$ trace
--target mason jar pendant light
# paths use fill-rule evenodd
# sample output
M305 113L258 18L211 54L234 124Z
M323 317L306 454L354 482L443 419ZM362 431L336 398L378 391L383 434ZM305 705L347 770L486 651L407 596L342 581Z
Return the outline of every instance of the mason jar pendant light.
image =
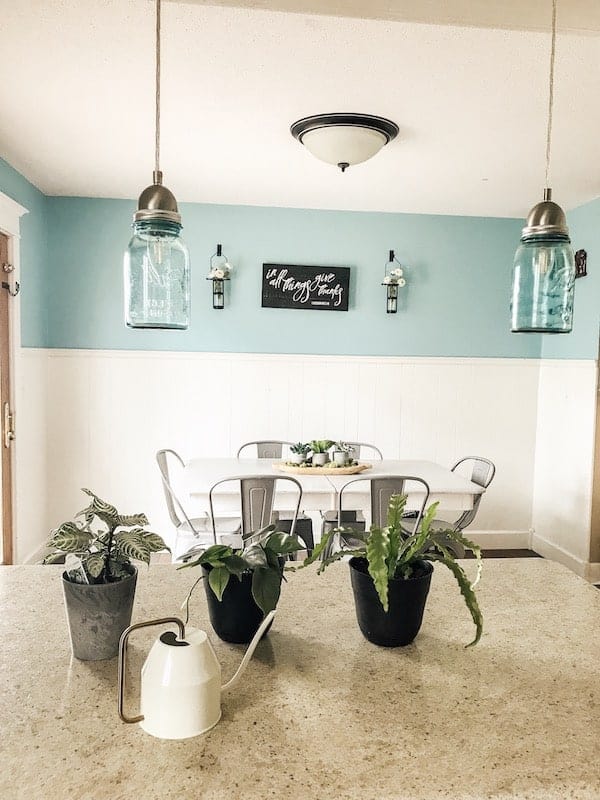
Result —
M160 56L161 0L156 0L156 81L155 104L155 166L152 185L144 189L139 198L137 210L133 218L134 234L124 255L125 317L127 326L134 328L187 329L189 324L190 290L190 274L189 251L180 236L182 227L176 199L171 191L162 184L162 173L159 166L160 146Z
M511 331L518 332L570 333L572 329L575 274L575 262L565 215L561 207L552 201L549 177L554 87L554 67L556 43L556 14L557 0L552 0L552 37L550 67L548 121L547 128L545 186L543 201L534 206L529 213L514 260L511 311Z

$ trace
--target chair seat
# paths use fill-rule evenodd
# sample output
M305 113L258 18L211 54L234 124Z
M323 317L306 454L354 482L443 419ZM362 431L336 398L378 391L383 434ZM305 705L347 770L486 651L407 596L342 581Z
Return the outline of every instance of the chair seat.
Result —
M311 555L314 548L314 537L313 532L312 519L304 514L300 514L297 519L294 534L302 544L304 544L307 555ZM277 529L283 532L290 533L293 518L280 518L277 523ZM298 560L298 553L294 553L289 555L289 560Z

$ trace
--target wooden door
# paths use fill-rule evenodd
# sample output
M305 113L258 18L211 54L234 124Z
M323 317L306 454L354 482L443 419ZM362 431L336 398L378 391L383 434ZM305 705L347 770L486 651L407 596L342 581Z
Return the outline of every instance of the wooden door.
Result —
M6 289L2 288L0 292L0 420L1 440L0 444L1 460L0 476L1 498L2 545L0 563L5 564L13 564L12 496L11 454L12 416L10 389L10 355L9 318L11 297ZM5 271L4 266L8 264L8 237L0 233L0 275L3 282L10 283L10 274Z

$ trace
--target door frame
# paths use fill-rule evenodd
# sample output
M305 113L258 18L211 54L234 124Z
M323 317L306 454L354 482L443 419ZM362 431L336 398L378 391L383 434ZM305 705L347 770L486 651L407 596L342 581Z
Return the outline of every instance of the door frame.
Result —
M6 195L0 192L0 232L8 236L8 259L15 269L10 274L4 275L3 279L14 285L15 280L20 283L20 219L28 210ZM20 370L19 355L21 347L20 306L20 293L16 297L10 298L9 313L9 356L10 384L9 401L16 418L16 389L20 376ZM10 448L11 480L12 540L4 553L4 563L12 563L16 549L17 528L16 524L17 472L16 467L18 445L16 439Z

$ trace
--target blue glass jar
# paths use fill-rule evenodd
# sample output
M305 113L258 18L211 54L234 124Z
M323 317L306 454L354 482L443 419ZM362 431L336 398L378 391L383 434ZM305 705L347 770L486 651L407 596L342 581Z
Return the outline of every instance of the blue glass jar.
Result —
M511 308L511 331L516 332L568 333L572 331L574 293L575 267L574 256L568 235L562 233L524 235L516 252L513 269L513 290Z
M125 309L126 322L129 327L137 328L187 329L189 322L190 298L190 265L188 248L180 236L182 226L175 221L155 218L135 221L133 225L134 233L124 257Z

